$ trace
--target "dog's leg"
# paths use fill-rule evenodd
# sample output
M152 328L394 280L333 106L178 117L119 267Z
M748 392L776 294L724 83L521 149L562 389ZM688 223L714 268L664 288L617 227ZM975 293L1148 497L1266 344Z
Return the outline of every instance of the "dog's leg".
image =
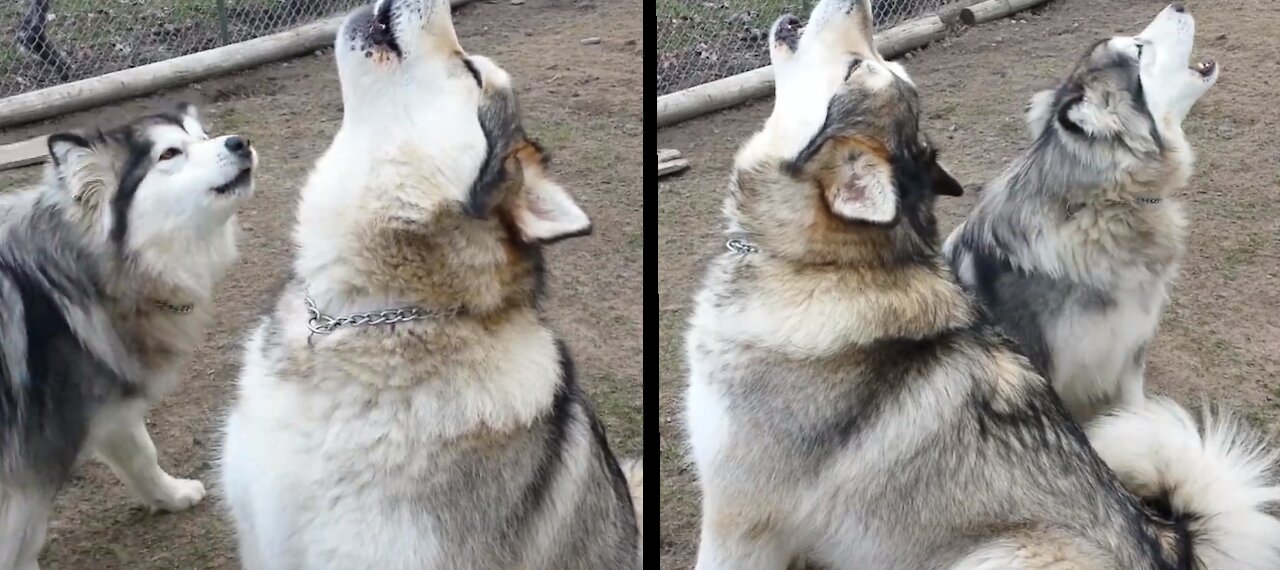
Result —
M1121 380L1118 397L1115 404L1123 408L1133 409L1141 407L1145 400L1144 386L1145 382L1145 359L1147 350L1145 344L1135 352Z
M181 511L198 503L205 496L205 489L201 481L174 478L159 467L155 447L146 429L144 416L146 407L144 402L139 401L112 407L103 412L93 431L94 451L131 490L152 510Z
M752 523L745 520L729 521L738 517L723 516L713 510L705 511L695 570L788 570L795 555L787 550L765 522Z
M31 493L0 487L0 568L12 568L16 570L39 570L38 557L45 541L52 500L52 494Z

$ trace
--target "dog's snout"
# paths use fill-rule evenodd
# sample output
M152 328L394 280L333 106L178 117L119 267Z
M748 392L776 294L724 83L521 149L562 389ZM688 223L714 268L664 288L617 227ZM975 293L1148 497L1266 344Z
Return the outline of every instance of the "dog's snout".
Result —
M238 136L230 136L225 141L225 146L229 151L238 156L245 158L249 158L252 153L250 142L245 138Z
M1185 13L1186 9L1183 2L1175 2L1170 4L1170 8L1175 12L1180 13Z

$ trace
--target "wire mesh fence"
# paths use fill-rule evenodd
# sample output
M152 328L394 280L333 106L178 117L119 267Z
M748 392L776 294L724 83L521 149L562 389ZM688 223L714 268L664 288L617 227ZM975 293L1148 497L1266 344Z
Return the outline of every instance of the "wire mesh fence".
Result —
M262 36L343 13L364 3L368 0L8 0L0 3L0 33L9 37L0 39L0 98L176 57Z
M770 26L780 16L787 13L805 17L818 0L656 0L658 62L657 67L658 94L662 95L765 66L769 63L767 43ZM873 16L878 29L890 27L910 18L931 13L956 0L872 0Z

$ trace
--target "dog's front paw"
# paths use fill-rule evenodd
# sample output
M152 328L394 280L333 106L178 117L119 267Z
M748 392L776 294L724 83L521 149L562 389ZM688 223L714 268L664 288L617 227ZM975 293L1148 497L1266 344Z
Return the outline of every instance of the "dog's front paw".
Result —
M169 477L156 497L150 501L150 508L154 511L158 510L172 512L182 511L195 505L203 499L206 493L205 487L200 481L192 479L180 479Z

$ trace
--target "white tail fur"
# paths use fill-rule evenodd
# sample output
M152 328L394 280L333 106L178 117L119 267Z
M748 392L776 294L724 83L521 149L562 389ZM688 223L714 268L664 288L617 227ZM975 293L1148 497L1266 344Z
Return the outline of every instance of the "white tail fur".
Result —
M1089 439L1103 460L1115 471L1124 485L1132 492L1146 499L1166 497L1173 512L1187 517L1198 567L1208 570L1260 570L1280 568L1280 521L1263 510L1280 504L1280 488L1275 484L1277 453L1267 449L1260 437L1228 414L1216 416L1203 412L1200 427L1183 407L1165 398L1150 398L1138 408L1120 410L1097 419L1087 428Z

